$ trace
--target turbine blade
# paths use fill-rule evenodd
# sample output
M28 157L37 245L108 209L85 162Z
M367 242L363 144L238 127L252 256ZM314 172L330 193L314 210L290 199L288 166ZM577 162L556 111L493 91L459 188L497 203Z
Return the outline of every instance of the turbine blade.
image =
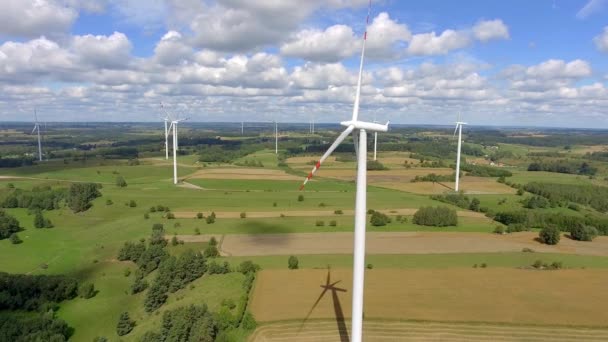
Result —
M348 135L353 131L354 127L351 125L346 128L338 137L321 158L316 164L312 170L306 178L300 187L300 190L303 190L308 181L311 179L315 172L319 169L321 165L331 154Z
M358 136L359 132L357 131L353 131L353 140L355 152L358 161L358 154L359 156L358 150L359 146L358 145Z
M362 78L363 67L364 63L364 59L365 49L367 37L367 30L369 22L369 18L371 13L371 0L369 2L367 18L366 19L365 31L363 36L363 40L359 72L357 84L355 99L352 116L352 121L357 121L358 117L360 97Z
M36 123L31 133L32 134L37 130L38 126Z
M458 124L456 124L455 131L454 129L453 135L454 137L458 129Z

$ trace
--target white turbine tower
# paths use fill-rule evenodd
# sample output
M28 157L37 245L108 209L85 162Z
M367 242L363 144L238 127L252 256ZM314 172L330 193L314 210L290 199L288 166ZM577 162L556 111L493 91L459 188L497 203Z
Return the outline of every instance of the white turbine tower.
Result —
M174 174L173 181L174 179L174 184L178 184L177 167L177 161L178 139L178 135L177 126L179 122L187 120L187 118L183 119L179 119L176 117L174 117L165 111L166 116L170 123L166 136L168 136L168 132L172 131L173 145L173 168ZM164 111L164 107L161 103L161 107Z
M31 133L37 132L38 148L38 153L39 161L42 161L42 154L41 141L40 126L37 117L37 113L35 108L34 110L34 127Z
M169 152L168 138L170 133L170 127L168 127L168 123L170 120L170 118L167 112L165 110L165 117L163 118L164 122L164 126L165 144L166 160L168 160ZM161 107L163 110L164 112L164 107L162 102L160 103Z
M455 191L457 192L459 191L460 167L461 152L462 136L462 129L463 125L466 125L467 123L461 121L460 114L458 114L457 120L453 136L455 136L457 131L458 131L458 135L457 156L456 164L455 183Z
M316 164L299 189L303 189L306 184L323 163L352 131L355 143L357 154L357 171L355 217L354 248L353 279L352 306L352 326L351 330L352 342L360 342L362 338L363 308L363 296L365 261L366 208L367 132L388 132L388 121L386 125L369 122L359 121L358 116L363 67L367 30L371 8L371 0L370 3L366 23L366 30L363 37L361 59L352 117L350 121L340 122L346 128ZM359 132L359 138L355 137Z
M278 124L276 120L275 121L275 150L275 154L278 154Z

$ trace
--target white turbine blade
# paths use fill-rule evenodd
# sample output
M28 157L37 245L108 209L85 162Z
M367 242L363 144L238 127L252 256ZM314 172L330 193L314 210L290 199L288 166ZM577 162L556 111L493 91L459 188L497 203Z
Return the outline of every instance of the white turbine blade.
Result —
M354 146L356 156L358 157L359 154L358 151L359 146L358 139L359 141L358 136L359 132L360 131L357 130L353 131L352 135Z
M359 72L356 91L354 107L353 108L352 121L357 121L358 117L360 97L362 78L363 67L364 63L364 59L365 49L367 37L367 28L369 23L369 19L371 11L371 0L370 0L366 22L365 30L363 38L362 50L361 55Z
M38 125L36 123L31 133L32 134L38 129Z
M300 190L302 190L310 179L312 178L315 172L319 169L321 165L342 142L353 130L354 126L351 125L346 128L338 137L321 158L316 164L312 170L306 178L303 183L300 187Z
M172 116L165 108L163 103L161 101L160 106L162 110L165 114L166 116L165 120L172 121L173 121L173 117Z
M455 136L458 129L459 124L457 123L455 127L455 129L453 133L453 136Z

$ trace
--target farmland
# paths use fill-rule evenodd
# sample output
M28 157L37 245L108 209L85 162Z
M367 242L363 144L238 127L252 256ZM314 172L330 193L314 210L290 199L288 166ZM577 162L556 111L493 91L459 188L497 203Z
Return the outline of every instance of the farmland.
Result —
M323 149L323 142L336 136L331 127L312 137L295 128L282 136L278 156L262 131L242 137L230 135L221 127L199 133L188 129L178 160L178 186L173 185L171 163L165 157L157 127L132 127L125 136L159 140L154 146L135 140L126 140L103 129L82 132L81 142L42 162L15 168L0 168L0 204L12 196L55 190L67 192L72 184L100 183L100 196L91 200L91 207L75 214L64 198L56 208L40 210L53 228L34 228L37 209L7 205L2 210L18 220L22 229L17 233L22 242L14 245L9 239L0 240L0 272L29 275L67 275L82 284L93 283L96 291L94 298L73 298L60 303L55 315L74 329L71 341L89 341L101 336L115 341L117 319L126 310L137 325L121 340L138 341L160 324L164 313L194 304L206 304L218 319L238 319L241 300L258 323L257 330L236 325L229 333L233 340L280 340L297 338L299 328L304 334L330 340L341 338L330 293L316 307L306 325L302 325L331 266L332 277L344 291L337 294L346 323L350 314L350 301L355 183L353 155L343 151L328 160L303 191L297 189L319 154L305 149ZM460 340L504 338L545 340L551 330L562 331L564 338L578 334L599 340L605 337L608 320L601 304L607 300L601 286L608 281L608 239L603 232L592 241L574 241L564 226L557 246L538 242L539 231L548 216L602 223L603 213L586 204L555 201L536 208L525 208L526 200L534 196L520 189L529 182L549 182L557 184L607 186L608 162L592 161L598 172L593 176L527 170L528 164L539 157L528 153L555 153L560 147L534 147L500 142L500 148L513 154L502 159L499 166L482 156L464 155L476 164L513 173L504 179L463 173L459 201L440 200L430 195L453 195L453 181L419 181L430 174L445 177L453 174L453 154L438 156L418 142L421 137L452 146L441 128L431 135L400 128L386 138L406 141L390 150L379 149L378 160L386 169L369 171L367 231L366 333L370 340L437 338ZM168 294L165 302L153 312L145 311L147 298L163 267L156 268L143 276L149 287L136 294L131 291L137 275L144 267L131 260L119 260L125 242L151 244L157 224L161 224L167 258L208 250L212 236L217 241L218 257L207 257L207 264L229 265L223 274L206 273ZM247 153L234 155L231 161L200 161L210 145L190 143L200 133L200 139L228 135L213 143L239 143ZM438 227L418 224L414 218L420 207L448 207L457 216L458 224ZM494 213L517 211L543 216L522 231L506 232L510 225L494 221ZM106 158L78 145L85 142L97 142L106 149L113 144L126 144L140 151L135 158ZM260 266L250 293L242 287L247 275L239 271L240 264L249 261ZM568 158L583 162L597 145L573 148ZM32 138L13 128L6 139L28 142ZM542 265L561 262L564 269L532 269L537 260ZM48 141L61 140L68 127L51 131ZM288 258L293 255L299 259L299 270L287 270ZM374 213L385 215L389 220L378 225L370 224ZM483 135L472 130L469 144L482 150L484 145L473 143ZM0 148L8 156L14 148L9 144ZM118 177L125 179L127 186L117 186ZM497 150L486 147L488 157Z

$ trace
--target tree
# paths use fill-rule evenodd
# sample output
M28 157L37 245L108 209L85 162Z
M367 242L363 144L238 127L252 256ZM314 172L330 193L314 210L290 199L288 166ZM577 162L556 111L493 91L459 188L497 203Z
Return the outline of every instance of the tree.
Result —
M23 242L16 233L12 233L9 238L9 239L12 244L19 244Z
M129 315L128 312L123 312L120 316L117 324L117 328L116 328L118 336L123 336L129 334L133 329L135 325L135 322L131 320Z
M2 239L9 238L12 234L20 231L21 229L19 221L13 216L8 214L4 211L0 209L0 240Z
M256 264L249 260L246 260L241 263L238 268L238 271L244 274L250 273L251 272L255 273L256 272L260 269L260 266Z
M550 245L557 245L560 239L560 232L558 228L554 226L550 226L543 228L539 233L539 238L541 242Z
M208 258L214 258L219 256L219 251L217 247L213 245L210 245L206 247L203 253L204 256Z
M579 224L571 229L570 234L570 235L574 240L583 241L592 241L598 235L598 231L595 227Z
M218 244L218 243L215 237L213 236L212 236L209 241L209 245L212 246L217 246Z
M257 323L254 318L250 311L246 311L242 319L241 323L241 327L246 330L253 330L257 327Z
M117 186L122 188L127 186L127 183L123 177L119 175L119 176L116 177L116 184Z
M37 228L44 228L45 224L45 221L41 210L37 210L35 214L34 222L34 226Z
M448 226L457 226L457 216L455 210L447 207L437 206L439 207L421 207L414 215L413 219L413 223L418 225L433 226L441 227Z
M176 235L174 235L171 240L171 244L172 246L176 246L180 243L179 242Z
M199 212L198 214L197 212L196 218L199 219L203 219L204 217L203 213Z
M378 211L374 211L371 216L370 221L370 223L374 226L384 226L392 221L391 220L387 215L386 215Z
M130 200L129 203L129 207L137 207L137 204L135 200Z
M476 198L473 198L471 201L469 208L470 210L478 212L480 211L480 200Z
M88 299L93 297L96 295L96 291L93 283L86 283L79 288L79 295L81 298Z
M292 255L292 256L289 257L288 262L288 268L293 270L294 269L298 269L299 267L299 261L297 257Z
M297 199L299 203L300 202L304 201L304 196L300 194L300 196L299 194Z
M72 183L68 192L67 203L71 210L76 213L88 210L91 206L91 201L96 198L101 196L99 190L101 187L101 185L93 183Z

